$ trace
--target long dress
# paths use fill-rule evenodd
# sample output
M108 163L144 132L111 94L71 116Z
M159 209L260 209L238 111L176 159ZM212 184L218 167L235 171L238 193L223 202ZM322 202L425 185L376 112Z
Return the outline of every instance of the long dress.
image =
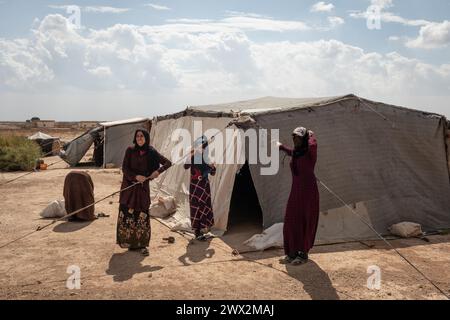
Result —
M148 247L151 235L150 216L149 208L151 203L150 198L150 191L149 180L146 181L120 193L119 205L119 213L117 227L117 243L123 248L135 249ZM147 151L138 150L133 147L129 147L126 151L122 167L123 173L123 179L121 189L128 187L137 182L136 177L138 175L148 177L156 170L162 173L171 166L171 162L163 156L152 147Z
M211 194L210 183L208 177L209 174L214 176L216 172L216 168L207 166L203 163L199 164L194 164L194 157L192 157L190 163L185 163L184 166L185 170L190 168L190 191L189 195L190 207L191 228L197 232L203 229L209 230L214 224L214 217L211 199Z
M297 157L293 157L293 150L284 146L280 146L280 150L286 152L292 159L290 164L292 176L292 186L285 214L283 234L284 240L284 249L286 255L294 256L300 251L307 254L313 246L317 229L319 217L319 193L314 170L317 158L317 141L313 134L308 141L309 147L308 152L303 156Z

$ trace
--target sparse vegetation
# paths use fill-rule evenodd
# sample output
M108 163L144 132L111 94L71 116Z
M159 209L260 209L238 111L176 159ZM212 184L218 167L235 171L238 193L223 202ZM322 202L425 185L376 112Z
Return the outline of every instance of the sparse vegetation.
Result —
M36 164L36 160L41 156L41 149L35 142L31 141L24 137L16 136L0 136L0 171L28 171L33 169Z

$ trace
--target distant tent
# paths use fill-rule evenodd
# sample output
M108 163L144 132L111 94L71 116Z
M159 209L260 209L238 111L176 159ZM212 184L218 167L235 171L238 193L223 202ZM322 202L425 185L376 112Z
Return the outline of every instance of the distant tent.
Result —
M120 167L127 147L132 145L133 136L135 131L139 128L149 130L151 122L148 118L136 118L127 120L100 123L99 127L89 130L69 143L64 147L64 151L61 156L69 165L76 166L86 154L93 144L95 148L94 153L94 160L97 166L104 166L112 164L116 167Z
M60 149L60 139L41 132L38 132L33 135L28 137L29 140L32 140L36 142L40 146L43 153L47 156L57 155L59 153Z
M446 148L447 123L444 116L371 101L351 95L337 97L306 99L276 98L272 97L208 106L190 107L179 113L157 117L153 122L151 133L152 145L169 158L176 143L170 139L176 129L185 128L193 134L193 120L202 121L203 131L212 128L222 129L229 125L246 130L246 125L253 122L253 127L264 129L280 129L280 142L291 145L291 133L294 128L301 125L315 131L318 141L318 161L315 173L323 182L352 207L380 233L386 234L389 226L402 221L420 222L424 230L433 230L450 227L450 187ZM260 174L261 165L249 165L248 184L256 190L256 206L261 206L262 222L265 228L282 221L291 185L291 175L288 163L280 153L280 169L275 176L265 176ZM373 232L366 226L335 197L320 185L321 209L317 241L322 242L374 238ZM217 174L211 178L211 182L216 232L227 231L230 207L235 208L247 201L234 204L233 191L241 179L236 179L236 175L248 166L241 164L218 164ZM153 183L154 188L160 184L163 191L175 197L179 208L173 217L165 222L171 226L179 226L189 221L188 195L189 191L189 173L180 164L170 169L159 178L159 183Z

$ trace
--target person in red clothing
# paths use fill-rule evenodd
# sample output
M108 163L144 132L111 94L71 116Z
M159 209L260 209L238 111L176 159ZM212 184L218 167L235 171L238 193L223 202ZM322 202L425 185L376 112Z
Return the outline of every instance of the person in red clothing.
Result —
M150 193L149 180L155 179L172 165L170 161L149 145L150 140L148 131L140 129L135 132L134 141L134 146L127 148L122 166L123 176L121 190L130 186L138 182L141 183L120 193L119 204L120 202L117 230L117 243L123 248L127 248L130 250L140 250L144 256L150 255L147 248L149 244L151 232L150 221Z
M294 144L294 148L292 149L278 143L280 150L284 152L292 158L290 165L292 176L292 186L285 214L283 234L284 242L284 248L286 256L282 261L284 263L301 264L307 262L308 258L308 254L314 243L318 224L319 214L319 193L316 178L314 172L317 156L317 142L314 133L302 127L294 129L292 135Z
M190 169L190 194L189 192L190 210L191 226L194 231L196 239L200 241L204 241L207 240L206 235L214 224L214 219L213 208L211 200L211 191L209 179L209 175L214 176L216 172L216 168L214 164L210 162L208 155L208 139L203 135L194 142L194 148L191 152L190 156L184 165L185 170Z

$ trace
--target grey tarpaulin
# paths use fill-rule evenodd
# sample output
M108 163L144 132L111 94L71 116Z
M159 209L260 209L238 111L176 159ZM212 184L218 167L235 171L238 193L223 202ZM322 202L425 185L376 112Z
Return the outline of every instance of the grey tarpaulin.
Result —
M210 127L220 128L238 117L249 116L256 121L255 127L269 129L280 129L280 140L285 144L291 144L291 129L301 125L316 132L319 146L316 172L318 177L353 207L379 232L385 234L389 226L397 222L408 221L420 223L426 231L450 227L450 188L446 146L446 120L443 116L361 99L353 95L338 97L305 99L275 98L271 97L211 106L190 107L180 113L159 117L157 123L152 128L152 142L164 155L169 156L173 145L169 138L174 130L181 128L191 129L193 119L200 119ZM360 220L324 189L320 188L321 208L318 236L319 241L328 241L372 238L373 234ZM287 158L276 176L261 176L259 165L251 165L250 169L263 213L264 226L268 227L283 220L284 212L290 189L291 179ZM240 165L221 165L216 175L212 180L213 204L217 229L226 231L229 208L235 173L240 169ZM187 207L188 173L180 168L167 171L163 187L183 204L176 216L176 220L188 220L189 212Z
M65 148L64 152L61 156L69 165L74 166L83 158L94 142L94 134L98 132L103 139L104 136L104 157L103 161L104 165L109 164L114 164L114 166L119 167L122 165L123 158L127 147L132 145L135 129L142 129L149 130L150 126L150 120L147 118L135 118L126 120L100 123L100 126L88 131L79 137L70 142Z

